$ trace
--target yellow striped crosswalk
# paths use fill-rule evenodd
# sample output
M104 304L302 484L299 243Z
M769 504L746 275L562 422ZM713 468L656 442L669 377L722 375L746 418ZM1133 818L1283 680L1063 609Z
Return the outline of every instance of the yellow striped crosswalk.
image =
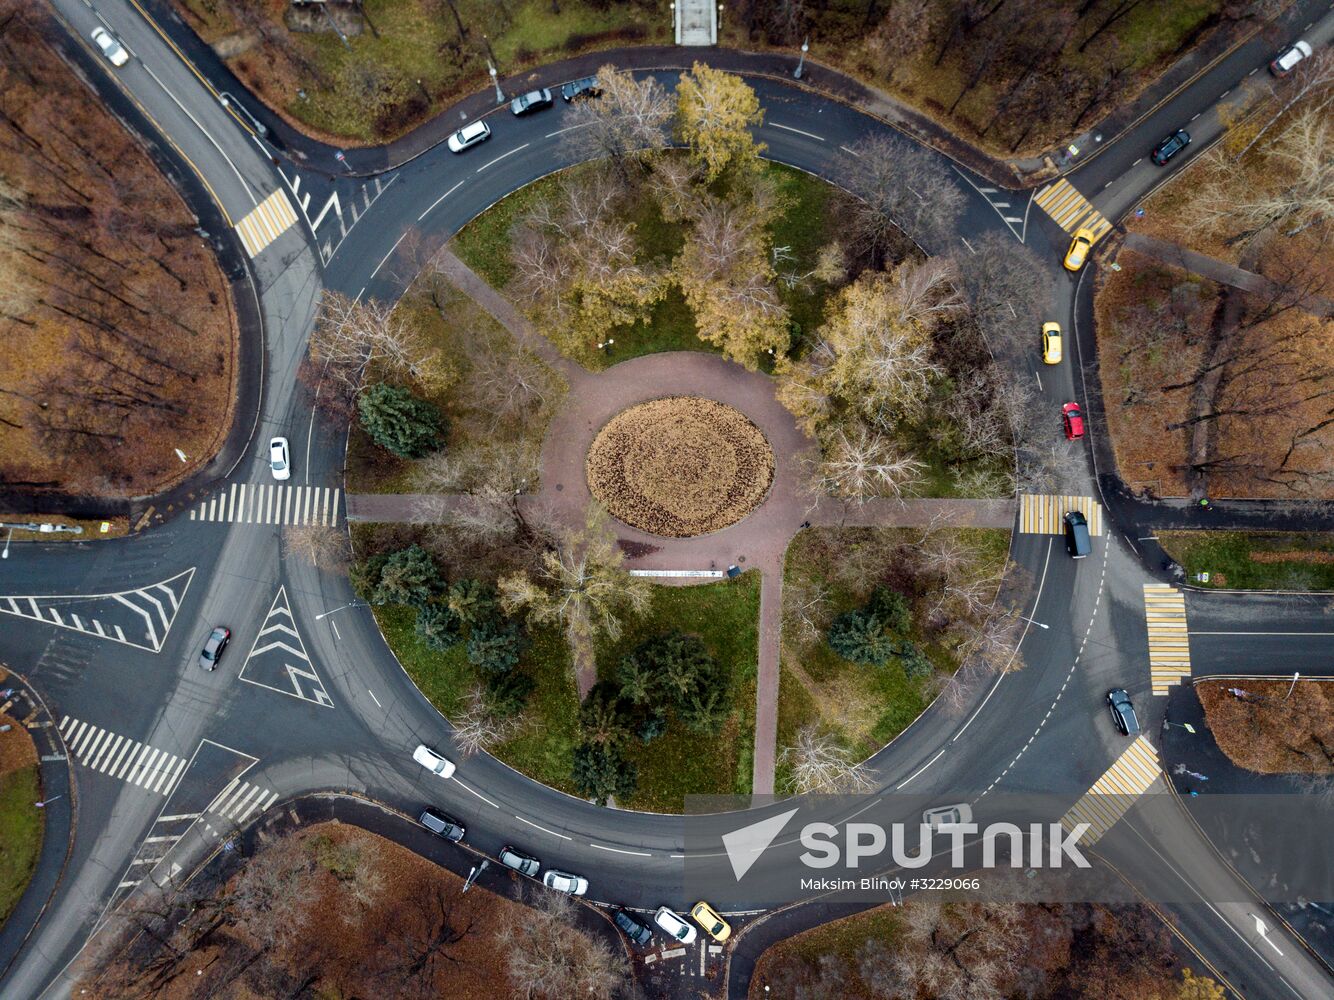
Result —
M1061 820L1062 827L1068 832L1073 832L1077 823L1089 823L1089 828L1079 840L1080 847L1091 845L1107 833L1134 803L1136 799L1152 786L1161 773L1158 756L1153 746L1141 734L1117 760L1074 805Z
M248 255L253 258L297 221L297 216L284 191L279 188L258 205L235 226Z
M1069 511L1078 510L1086 516L1091 536L1100 536L1103 530L1100 504L1093 497L1053 495L1021 495L1019 530L1021 533L1060 534L1064 532L1063 516Z
M1038 192L1034 201L1066 231L1072 233L1080 227L1091 229L1094 244L1112 228L1112 224L1096 210L1078 190L1065 179L1061 179Z
M1153 695L1168 695L1169 688L1191 674L1189 644L1184 596L1178 589L1166 584L1145 584L1143 588L1147 629L1152 690Z

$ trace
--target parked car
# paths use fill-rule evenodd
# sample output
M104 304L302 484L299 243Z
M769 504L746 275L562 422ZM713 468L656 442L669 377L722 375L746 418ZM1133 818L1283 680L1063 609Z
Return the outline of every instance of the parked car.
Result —
M544 885L555 891L577 896L582 896L588 891L589 882L583 877L555 870L548 870L543 878Z
M654 922L662 930L681 943L687 945L693 943L697 936L697 930L684 920L669 907L663 906L658 909L654 916Z
M536 877L540 869L540 864L537 859L518 852L508 845L501 849L498 857L501 864L529 877Z
M1063 263L1065 268L1071 271L1077 271L1081 269L1085 262L1094 241L1093 231L1087 228L1080 228L1076 232Z
M447 779L454 774L456 767L453 763L424 745L420 745L413 751L413 759L427 769L440 776Z
M1049 322L1042 326L1043 359L1046 364L1059 364L1062 359L1062 333L1059 323Z
M432 832L451 842L456 843L462 841L466 830L459 822L448 816L427 807L420 816L420 823Z
M566 83L561 88L561 97L567 102L601 96L601 90L596 76L589 76Z
M1082 512L1076 510L1067 512L1063 517L1065 539L1068 553L1075 559L1085 558L1091 551L1091 539L1086 517Z
M231 634L230 629L220 626L214 628L207 639L198 660L200 666L207 671L214 670L230 640Z
M924 812L922 818L922 822L934 830L971 822L973 817L972 809L966 802L954 805L935 807Z
M1068 402L1062 406L1064 432L1067 439L1072 441L1080 439L1085 435L1084 420L1079 405L1074 402Z
M1191 140L1189 133L1183 130L1178 130L1162 140L1151 152L1151 161L1158 165L1164 165L1174 156L1188 146Z
M550 108L553 104L553 99L550 90L545 88L540 88L514 98L511 102L510 106L512 113L516 116L521 116L539 110Z
M635 945L641 948L648 947L652 941L652 933L649 928L632 917L624 910L617 910L614 916L614 923Z
M111 64L116 67L121 67L129 61L129 55L119 41L102 27L97 27L91 33L91 38Z
M284 437L274 437L269 444L270 467L274 480L284 481L290 478L291 472L289 457L288 440Z
M489 139L492 134L488 124L484 121L477 121L465 126L450 136L447 141L448 148L455 153L460 153Z
M1269 65L1270 72L1277 77L1286 77L1302 60L1312 56L1312 48L1306 41L1298 40L1288 49L1275 58Z
M707 902L701 901L696 903L690 912L691 917L717 942L724 942L731 936L732 930L729 924Z
M1140 726L1131 700L1126 690L1122 689L1113 689L1107 693L1107 700L1114 724L1123 735L1134 736L1140 734Z

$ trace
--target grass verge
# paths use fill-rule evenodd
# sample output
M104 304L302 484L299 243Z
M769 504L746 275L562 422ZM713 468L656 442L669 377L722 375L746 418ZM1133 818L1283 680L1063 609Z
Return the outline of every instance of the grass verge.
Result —
M44 832L43 811L33 805L41 798L37 764L31 764L0 775L0 927L17 904L32 877L40 851Z
M1234 589L1324 591L1334 590L1334 533L1236 532L1218 531L1159 532L1160 545L1185 569L1189 581L1195 585L1212 589ZM1198 580L1196 576L1208 572L1208 582Z
M1239 767L1264 774L1281 773L1334 774L1334 682L1315 680L1293 682L1287 678L1271 681L1245 680L1243 698L1232 693L1236 682L1228 680L1202 682L1195 685L1209 727L1217 743L1230 760Z

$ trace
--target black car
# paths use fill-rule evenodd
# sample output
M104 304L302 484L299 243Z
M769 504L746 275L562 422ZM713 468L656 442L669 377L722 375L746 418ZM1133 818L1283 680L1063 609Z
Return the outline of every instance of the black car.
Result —
M428 808L421 814L420 819L421 824L434 833L451 842L457 843L463 839L465 831L464 827L452 818Z
M212 630L202 650L198 661L200 666L207 671L212 671L216 666L229 642L231 633L227 627L217 627Z
M1064 516L1064 527L1067 550L1072 558L1079 559L1088 556L1091 550L1091 539L1086 517L1081 511L1068 511Z
M590 76L566 83L561 88L561 96L567 103L579 99L599 97L601 91L596 76Z
M516 116L521 116L539 110L548 108L553 105L553 99L550 90L542 88L525 93L514 98L510 105L512 113Z
M615 925L636 945L641 948L650 946L653 938L652 932L648 927L634 919L625 910L618 910L614 916Z
M1115 725L1122 734L1128 736L1134 736L1140 734L1140 726L1128 693L1123 689L1113 689L1107 693L1108 705Z
M1164 165L1174 156L1189 145L1191 139L1190 134L1183 130L1178 130L1163 140L1152 150L1151 161L1158 165Z

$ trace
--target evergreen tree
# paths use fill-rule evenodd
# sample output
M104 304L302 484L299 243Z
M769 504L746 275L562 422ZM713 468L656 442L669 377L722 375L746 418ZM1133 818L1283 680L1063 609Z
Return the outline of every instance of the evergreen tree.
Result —
M370 603L378 603L373 598L380 581L382 570L389 557L387 553L381 553L353 563L349 570L349 580L354 591L359 598Z
M358 399L357 404L361 425L373 442L401 458L408 459L420 457L440 447L446 432L445 420L432 404L415 396L405 388L376 383L368 388Z
M618 748L628 741L631 733L630 721L614 689L608 684L599 684L590 693L580 710L580 726L584 743L610 749Z
M637 783L637 768L633 763L624 759L618 751L592 743L583 743L574 750L572 780L579 794L592 799L600 806L605 806L611 796L627 796L635 790Z
M885 587L877 587L866 605L866 610L880 620L882 626L891 632L902 634L907 632L911 624L911 609L907 600L902 594Z
M527 674L514 670L507 670L502 672L487 672L483 674L485 703L489 712L496 717L502 719L511 718L520 714L526 706L527 701L535 687L535 681Z
M426 550L416 544L387 556L381 567L378 578L370 599L372 604L398 604L421 608L444 589L444 581L432 557Z
M463 641L462 622L450 607L440 603L432 602L420 608L416 621L415 631L428 648L439 651L446 651Z
M934 666L921 649L912 642L905 642L900 648L898 654L900 661L905 673L909 680L923 679L931 675Z
M499 674L510 671L517 666L526 644L526 637L520 622L496 614L472 625L467 642L467 655L470 662L486 673Z
M448 605L464 624L472 625L496 614L497 602L495 591L492 587L474 579L461 579L451 585L448 595Z
M898 650L898 642L878 618L864 609L859 609L840 614L831 624L827 632L826 639L831 649L839 655L852 662L879 666L885 664Z

